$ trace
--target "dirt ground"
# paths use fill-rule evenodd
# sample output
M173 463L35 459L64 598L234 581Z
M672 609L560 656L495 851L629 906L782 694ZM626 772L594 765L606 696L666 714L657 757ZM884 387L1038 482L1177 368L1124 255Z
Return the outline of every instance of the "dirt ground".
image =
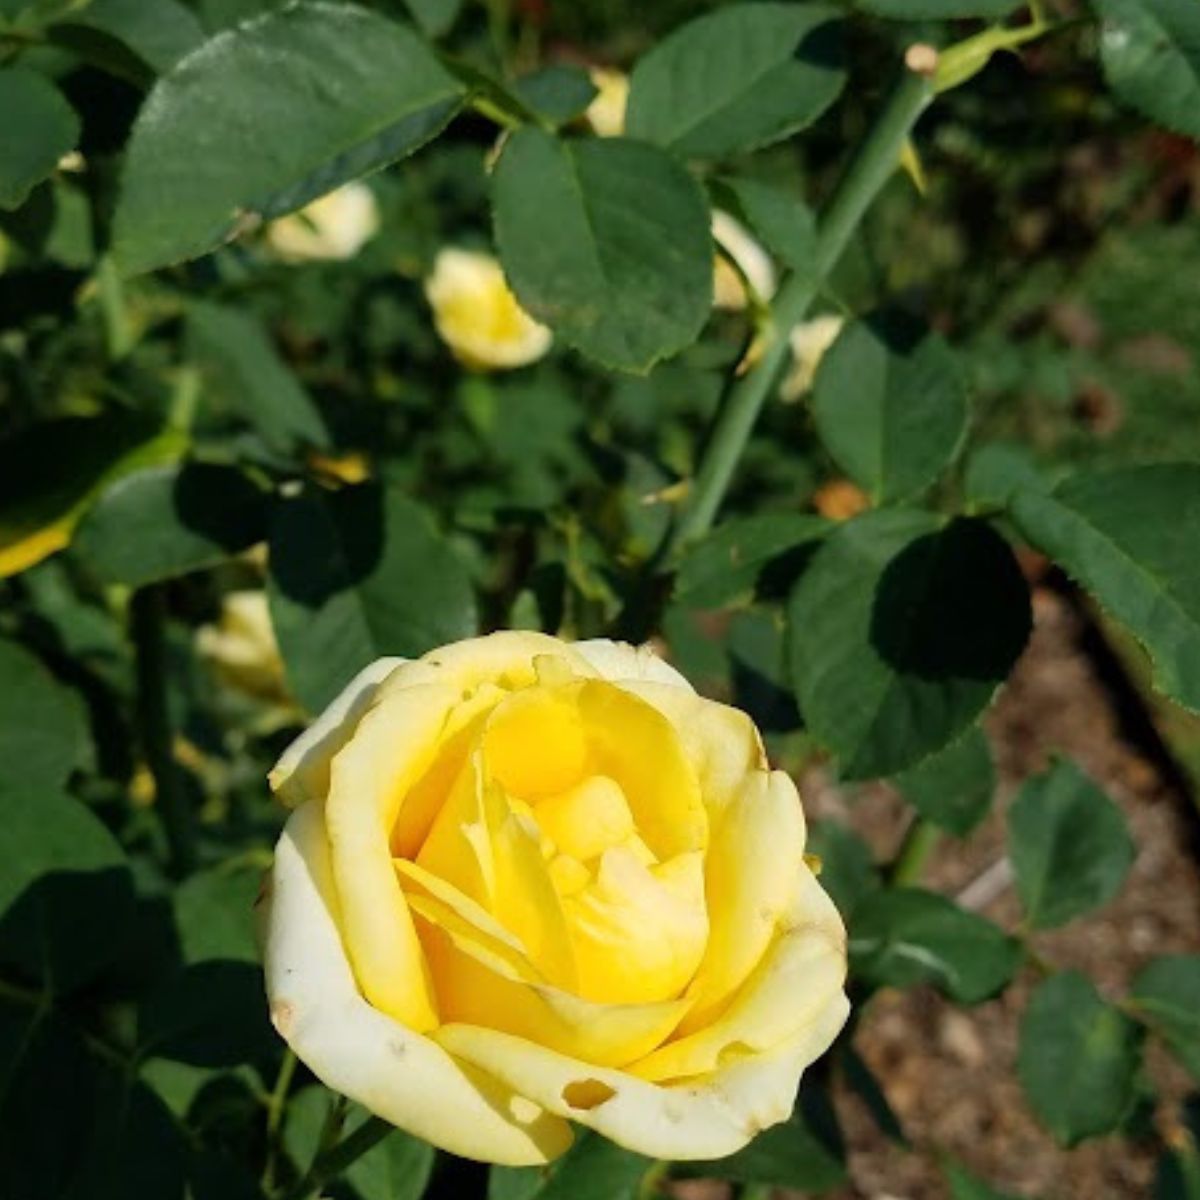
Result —
M1118 899L1095 914L1036 937L1035 950L1050 964L1084 970L1107 996L1119 997L1138 968L1157 954L1200 950L1200 886L1191 803L1131 726L1084 646L1085 624L1067 597L1043 586L1035 592L1035 629L1029 648L986 721L999 776L999 797L991 817L965 842L944 838L921 882L956 897L1010 930L1020 914L1004 856L1004 811L1024 779L1044 768L1055 751L1072 758L1099 782L1124 810L1138 848L1136 863ZM929 989L876 995L857 1035L856 1047L876 1074L912 1146L906 1149L885 1138L858 1097L843 1091L836 1099L848 1146L851 1182L827 1200L949 1200L937 1162L946 1153L1000 1190L1039 1200L1141 1200L1150 1196L1158 1150L1155 1138L1106 1137L1066 1151L1055 1145L1028 1110L1015 1074L1018 1022L1036 977L1029 971L1001 997L971 1009L954 1006ZM881 861L891 858L904 831L905 809L886 785L839 788L818 768L801 781L807 809L812 817L846 821L867 838ZM1147 1057L1147 1077L1160 1098L1153 1120L1160 1130L1168 1129L1189 1086L1185 1073L1153 1044ZM721 1193L692 1185L686 1200L719 1200Z

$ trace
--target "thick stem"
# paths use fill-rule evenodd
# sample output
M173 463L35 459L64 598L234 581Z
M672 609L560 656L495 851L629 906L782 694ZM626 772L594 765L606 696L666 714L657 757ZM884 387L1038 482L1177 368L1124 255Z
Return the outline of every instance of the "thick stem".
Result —
M171 871L179 877L191 870L195 860L194 831L192 815L174 756L169 716L165 644L165 607L162 592L152 585L139 589L131 598L129 612L131 634L136 656L136 718L142 749L155 784L156 807L162 821L168 844Z
M820 220L814 270L804 275L792 274L784 281L773 306L773 330L757 366L730 383L703 454L685 508L672 531L666 550L667 557L710 530L759 414L788 353L788 331L805 316L828 272L836 265L865 212L898 165L904 142L932 97L934 88L928 78L906 70L869 134L853 158Z

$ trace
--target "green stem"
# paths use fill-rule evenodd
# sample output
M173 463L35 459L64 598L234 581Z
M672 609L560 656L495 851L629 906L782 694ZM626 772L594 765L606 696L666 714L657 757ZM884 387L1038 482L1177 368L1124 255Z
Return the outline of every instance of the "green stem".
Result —
M178 877L188 873L194 865L195 853L193 819L173 751L168 705L167 671L165 637L165 606L162 591L152 585L137 590L130 601L129 618L136 659L136 719L143 751L155 784L156 807L163 823L168 845L171 871Z
M917 883L931 854L940 841L941 833L937 827L923 818L917 817L908 828L897 856L892 865L889 873L890 881L894 886L903 886Z
M279 1150L279 1135L287 1099L298 1061L294 1052L289 1047L285 1052L273 1089L267 1101L266 1136L266 1160L261 1181L265 1190L269 1192L273 1189Z
M96 280L105 333L106 349L110 361L117 362L124 358L133 347L135 341L125 302L123 285L119 273L111 256L106 255L97 263Z
M862 217L898 165L903 144L934 94L930 79L906 70L871 130L850 163L820 221L815 261L811 273L789 275L780 289L773 306L772 331L758 364L744 375L731 381L704 451L684 509L669 536L665 555L669 556L710 530L759 414L788 353L788 331L805 317L826 275L837 264Z
M360 1158L371 1150L392 1132L394 1127L379 1117L371 1117L337 1144L319 1154L303 1179L282 1200L311 1200L318 1195L325 1184L335 1179Z
M748 1183L742 1187L738 1195L738 1200L771 1200L774 1190L772 1185L764 1183Z

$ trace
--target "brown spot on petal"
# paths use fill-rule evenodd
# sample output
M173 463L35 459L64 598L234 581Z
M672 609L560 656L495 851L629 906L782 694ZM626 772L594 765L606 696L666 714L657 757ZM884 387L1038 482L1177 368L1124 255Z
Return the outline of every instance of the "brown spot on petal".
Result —
M616 1095L615 1089L598 1079L590 1078L567 1083L563 1088L561 1093L563 1101L574 1109L585 1111L593 1109L604 1103Z
M287 1039L295 1023L296 1014L294 1005L290 1001L281 1000L273 1002L270 1008L270 1019L277 1032L283 1037Z

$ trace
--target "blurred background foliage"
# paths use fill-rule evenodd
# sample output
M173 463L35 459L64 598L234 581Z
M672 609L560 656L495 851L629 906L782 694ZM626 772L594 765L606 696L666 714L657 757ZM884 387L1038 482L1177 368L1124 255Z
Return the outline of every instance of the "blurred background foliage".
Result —
M0 882L0 1196L251 1198L291 1193L329 1132L328 1095L286 1062L265 1018L250 910L282 816L266 793L265 774L288 739L365 661L508 625L579 636L650 635L705 692L747 708L781 764L831 787L833 749L849 781L891 776L903 816L885 850L872 836L873 785L847 784L853 818L819 821L812 834L827 884L849 920L860 1024L805 1084L793 1120L714 1168L658 1168L589 1138L550 1177L494 1171L488 1194L498 1200L705 1194L683 1176L719 1178L714 1192L872 1195L837 1124L848 1094L874 1114L874 1137L920 1165L906 1196L1001 1197L971 1171L972 1137L945 1146L910 1140L887 1099L890 1082L854 1050L878 989L917 987L974 1006L1019 977L1032 987L1013 1062L1049 1155L1097 1135L1128 1139L1144 1174L1116 1172L1108 1192L1061 1187L1049 1195L1130 1196L1137 1177L1162 1200L1200 1196L1194 1101L1177 1081L1158 1097L1141 1057L1147 1028L1197 1075L1197 958L1163 953L1196 945L1149 945L1132 984L1052 968L1029 937L1113 900L1135 856L1125 818L1101 788L1065 759L1029 781L971 723L1025 642L1025 595L1067 597L1101 647L1094 651L1187 804L1200 746L1193 717L1150 691L1140 650L1036 551L1021 546L1019 575L991 524L963 532L961 573L935 577L922 621L995 648L978 702L956 729L898 757L831 743L786 626L816 548L834 526L881 502L838 452L836 355L799 399L770 395L721 514L734 525L688 552L676 577L651 570L756 313L714 311L699 339L643 375L605 370L560 343L534 364L507 372L464 369L438 334L423 287L444 247L491 250L496 122L472 108L422 152L369 176L379 230L346 260L288 262L257 229L192 262L124 278L109 253L125 148L146 90L192 46L272 7L266 0L0 0L0 71L52 80L66 107L41 109L53 157L27 184L0 179L0 802L6 832ZM1200 460L1200 155L1189 137L1146 124L1103 85L1097 21L1065 2L1052 32L940 96L820 293L815 313L848 318L883 307L918 316L953 346L970 414L919 487L933 512L983 515L1017 541L1007 500L1086 469ZM460 61L509 80L548 66L628 68L667 34L717 2L376 0L377 13L415 22ZM904 47L925 38L941 46L978 28L972 21L886 21L853 7L845 11L849 86L800 136L727 160L705 180L720 200L723 172L781 189L819 211L883 103ZM918 883L934 837L967 837L1021 784L1007 817L1007 879L1025 908L996 923ZM329 1194L371 1200L466 1195L479 1177L397 1133L329 1185ZM1198 517L1192 476L1143 519L1169 525ZM886 503L868 527L880 545L907 544ZM1195 571L1175 555L1183 609L1200 611ZM960 1074L961 1089L981 1089L1000 1063ZM1029 1191L1016 1164L996 1185Z

